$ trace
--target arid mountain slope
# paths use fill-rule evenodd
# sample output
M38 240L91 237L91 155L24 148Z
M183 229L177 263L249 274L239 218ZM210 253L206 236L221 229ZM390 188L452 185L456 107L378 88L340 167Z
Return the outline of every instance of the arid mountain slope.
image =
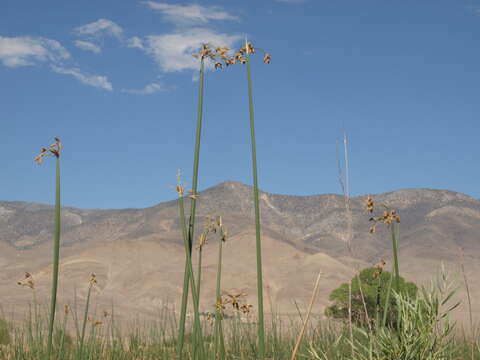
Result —
M152 314L163 304L179 305L184 261L182 241L179 230L177 201L169 201L147 209L93 210L62 208L61 301L72 302L74 286L81 301L84 295L90 272L96 272L99 286L96 296L99 306L110 306L112 300L120 312ZM320 269L324 274L317 310L321 311L328 302L328 292L350 277L355 266L367 266L383 258L390 259L391 243L388 231L380 227L377 233L369 234L369 215L364 210L365 196L351 199L353 255L347 251L348 226L344 197L337 195L292 196L271 194L261 192L261 206L266 292L279 311L295 312L294 299L301 304L306 302L316 275ZM398 210L401 216L400 264L402 273L408 278L421 282L428 280L443 260L456 272L461 247L474 297L480 298L480 280L474 276L480 269L480 200L450 191L421 189L397 191L373 196L378 208L383 203ZM0 294L3 306L22 309L31 297L30 291L15 284L25 271L33 273L37 285L37 296L46 300L51 274L50 262L53 208L45 205L19 202L0 202ZM201 192L199 197L197 235L201 230L206 215L222 215L229 232L229 238L225 246L224 291L239 289L248 293L250 302L255 303L255 257L252 192L250 187L236 182L226 182ZM202 302L204 310L209 310L214 302L217 239L212 237L204 251ZM474 304L477 315L480 304Z

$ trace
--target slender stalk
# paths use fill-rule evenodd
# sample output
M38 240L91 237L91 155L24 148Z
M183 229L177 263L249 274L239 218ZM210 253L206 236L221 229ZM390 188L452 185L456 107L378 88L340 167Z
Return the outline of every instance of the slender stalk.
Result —
M399 229L399 224L397 223L392 223L391 229L392 241L393 253L394 265L395 287L395 291L398 293L400 289L400 277L399 272L398 251Z
M249 111L250 123L251 143L252 161L253 183L255 218L256 240L256 251L257 273L257 285L258 307L258 351L260 360L265 358L265 337L264 320L263 297L263 284L262 265L260 217L258 179L257 172L256 149L254 118L254 113L251 76L250 54L247 49L246 57L248 89Z
M179 200L178 198L180 217L180 224L182 231L184 242L186 257L187 268L188 276L190 283L191 290L193 303L194 317L194 333L192 337L195 343L194 342L195 349L198 345L201 360L205 358L205 353L204 348L202 331L200 321L198 307L199 309L199 300L197 292L197 288L195 284L195 280L194 276L190 250L191 250L188 240L188 235L184 211L184 205L183 194L179 194ZM182 354L177 347L177 352L178 358L181 358ZM186 289L188 291L189 290L184 288L184 293Z
M92 282L89 285L85 307L83 321L81 334L79 347L79 351L78 358L82 359L83 354L83 350L85 334L87 321L88 320L89 306L91 294L91 290L93 285Z
M386 300L385 300L383 316L382 322L382 326L385 327L386 326L387 318L388 313L390 304L390 298L391 294L392 286L394 275L391 275L390 278L387 289Z
M223 332L223 328L220 310L217 305L215 317L215 359L217 358L218 352L218 344L220 347L220 359L225 359L225 348ZM216 298L217 304L221 302L221 285L222 263L222 258L224 237L223 228L220 228L221 236L219 240L218 257L217 269L216 288Z
M67 330L67 324L68 316L68 312L66 311L65 313L64 320L62 328L62 332L60 342L58 354L58 359L62 359L63 351L65 340L65 334Z
M192 193L188 231L187 239L188 245L188 252L191 256L194 231L195 216L196 206L196 197L198 181L199 159L203 110L204 75L204 60L202 57L200 69L197 117L196 140L195 145L193 170L192 189ZM177 348L177 353L180 360L184 344L185 325L188 300L189 284L188 260L185 264L183 289L179 329ZM182 213L184 218L184 213Z
M47 359L51 359L52 349L52 343L56 308L57 292L58 285L59 263L60 234L61 226L60 195L60 160L58 155L56 158L56 181L55 202L54 225L54 234L53 257L53 270L52 277L51 300L49 324L49 328L47 352Z
M312 311L313 305L318 293L318 289L322 273L320 272L319 271L314 287L312 295L307 312L303 325L297 339L294 349L292 353L291 360L295 360L303 337L309 320L310 315Z

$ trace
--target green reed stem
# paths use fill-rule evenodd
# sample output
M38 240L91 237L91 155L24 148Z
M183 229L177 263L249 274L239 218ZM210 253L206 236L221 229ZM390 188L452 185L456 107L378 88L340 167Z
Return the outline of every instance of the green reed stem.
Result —
M56 307L57 293L58 284L59 264L60 233L61 226L60 195L60 160L58 156L56 158L56 181L55 201L54 224L54 233L53 256L53 270L52 277L51 300L48 341L47 352L47 359L51 359L52 349L52 345Z
M202 332L199 315L199 300L196 288L191 257L191 247L188 240L188 235L184 210L184 200L182 195L180 195L178 201L179 205L180 221L184 242L188 276L190 283L193 303L194 317L194 330L192 338L194 342L194 349L199 348L200 359L205 359L205 353ZM177 348L177 355L179 359L182 357L182 349L179 345ZM188 292L188 288L183 287L184 292Z
M217 306L215 317L215 359L217 358L218 350L218 345L220 348L220 359L225 359L225 343L223 333L222 314ZM217 270L216 287L216 298L217 304L221 302L221 283L222 265L223 253L224 231L222 227L220 230L221 232L219 241L218 256Z
M262 265L261 244L260 219L259 196L257 172L256 149L253 100L251 74L250 55L247 50L246 59L247 71L248 89L249 111L250 123L252 162L253 182L255 218L256 238L256 249L257 271L257 284L258 306L258 341L259 359L265 359L265 337L264 320L263 297L263 284Z
M400 285L399 263L398 261L398 251L399 229L399 224L397 223L392 223L391 229L392 241L393 254L394 264L395 287L395 291L399 293Z
M83 320L82 329L79 347L79 353L77 358L81 359L83 355L83 350L85 334L87 321L88 320L89 306L91 294L92 284L91 282L89 285L85 307Z
M392 285L394 277L394 274L390 276L390 279L388 284L386 298L384 306L384 310L383 314L382 325L384 327L386 326L387 318L388 313L390 305L390 298L392 289Z
M203 110L204 77L204 60L202 57L200 69L197 117L196 140L195 144L194 157L192 188L192 194L196 195L198 182L199 159ZM183 350L185 329L186 313L188 301L189 283L189 274L187 261L186 261L184 273L184 278L182 299L178 340L177 349L177 353L180 359ZM194 229L196 205L195 195L191 200L190 214L187 239L188 245L188 252L191 256L194 233ZM181 213L185 216L183 212Z

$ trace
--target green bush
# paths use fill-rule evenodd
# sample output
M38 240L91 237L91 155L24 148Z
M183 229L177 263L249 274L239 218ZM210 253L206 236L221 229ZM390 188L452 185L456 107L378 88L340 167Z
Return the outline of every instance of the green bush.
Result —
M375 267L370 267L362 270L359 275L354 277L351 281L352 295L352 322L359 326L367 326L367 319L369 319L373 327L377 314L380 319L383 314L387 299L387 295L389 287L393 274L387 271L380 271ZM348 320L349 287L347 282L331 292L329 299L334 303L325 309L325 313L327 317L338 319ZM414 299L417 293L417 287L414 283L406 281L400 276L400 293L404 295L407 299ZM395 311L395 296L389 296L389 306L386 319L389 326L396 326L397 311ZM367 311L367 316L365 313L365 306Z

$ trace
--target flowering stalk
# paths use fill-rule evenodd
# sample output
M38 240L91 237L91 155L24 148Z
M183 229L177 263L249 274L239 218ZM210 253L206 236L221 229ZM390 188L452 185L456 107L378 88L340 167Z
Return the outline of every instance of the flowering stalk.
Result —
M49 327L47 351L47 359L51 359L53 332L56 308L57 292L58 285L59 263L60 233L61 227L60 193L60 157L61 145L59 137L54 137L55 142L47 149L42 147L40 154L35 157L35 161L40 165L46 156L54 156L56 159L55 193L54 229L53 260L52 285L51 292L51 301L49 323Z
M216 304L222 304L221 291L221 284L223 243L226 241L227 234L224 228L221 216L217 217L217 225L219 229L220 233L219 245L218 252L217 275L216 284ZM225 359L225 345L222 320L223 316L219 306L216 307L215 322L215 360L217 357L218 351L218 347L220 347L220 359Z
M192 295L194 315L194 330L193 334L194 352L199 347L200 359L204 359L205 355L202 331L200 321L198 307L199 309L199 300L193 272L193 269L191 257L191 247L188 240L188 234L184 210L184 188L181 184L179 174L178 177L178 183L177 188L180 220L180 224L183 237L186 257L186 264L188 277ZM177 356L180 360L182 356L183 344L177 343ZM183 293L188 295L188 285L184 285ZM182 334L182 341L184 338L184 334ZM180 340L180 333L179 338Z
M262 263L260 221L259 196L257 170L255 133L254 120L254 113L251 76L250 53L252 52L253 48L250 43L246 43L245 47L247 71L248 92L249 108L251 143L252 161L253 183L255 218L256 240L256 251L257 273L257 286L258 308L258 342L259 359L265 359L265 338L264 319L263 296L263 286Z
M188 255L191 256L194 231L197 192L200 148L203 111L204 74L204 57L202 56L200 67L199 89L198 98L197 120L196 137L194 156L192 187L190 214L187 237L188 247ZM188 300L189 284L190 280L189 277L188 262L186 259L184 274L183 292L182 297L180 320L177 348L177 354L179 358L181 358L184 344L185 324L186 320L186 313Z

